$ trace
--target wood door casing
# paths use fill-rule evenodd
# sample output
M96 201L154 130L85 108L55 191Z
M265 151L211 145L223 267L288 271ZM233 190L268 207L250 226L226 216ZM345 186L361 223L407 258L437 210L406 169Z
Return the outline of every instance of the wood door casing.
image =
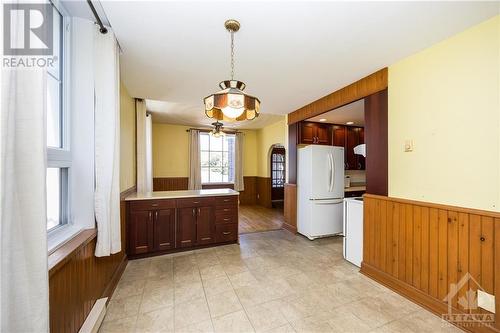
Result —
M196 213L196 245L203 245L210 244L215 242L215 211L213 207L209 206L205 207L198 207Z
M191 247L195 245L196 241L196 208L192 207L188 207L184 208L178 208L177 213L178 213L177 220L177 248Z
M152 240L153 236L153 222L152 211L144 210L130 212L129 235L129 251L133 254L140 254L149 252L153 250L153 244Z
M164 209L158 210L154 212L155 216L154 223L154 250L167 250L175 248L175 209L171 209Z

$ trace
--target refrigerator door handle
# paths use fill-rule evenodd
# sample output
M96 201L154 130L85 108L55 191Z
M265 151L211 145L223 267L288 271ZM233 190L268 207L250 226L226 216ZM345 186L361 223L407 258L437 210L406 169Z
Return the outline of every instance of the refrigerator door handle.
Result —
M332 192L334 188L335 184L335 163L333 154L330 154L331 171L330 179L330 192Z
M327 162L329 170L328 171L328 177L329 175L328 184L328 191L331 192L332 174L332 169L331 154L328 154Z

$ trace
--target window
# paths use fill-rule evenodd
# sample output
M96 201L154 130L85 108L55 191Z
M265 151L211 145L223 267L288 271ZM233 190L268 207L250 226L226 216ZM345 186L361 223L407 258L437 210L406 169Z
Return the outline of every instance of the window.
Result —
M228 134L216 138L208 133L200 133L201 174L202 183L230 183L234 182L234 166L235 136Z
M47 101L47 166L46 179L47 201L47 231L50 232L68 223L69 215L69 176L71 164L71 153L69 143L69 118L66 83L67 79L66 61L68 52L66 46L68 42L64 32L65 19L59 10L53 5L52 9L53 11L54 55L57 57L53 67L47 67L47 91L46 89Z

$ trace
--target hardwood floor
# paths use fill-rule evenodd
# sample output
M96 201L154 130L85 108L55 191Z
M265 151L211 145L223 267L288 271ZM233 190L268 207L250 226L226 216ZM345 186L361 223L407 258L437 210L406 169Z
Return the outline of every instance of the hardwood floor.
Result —
M268 208L256 205L239 205L239 234L265 231L281 229L284 221L283 208Z

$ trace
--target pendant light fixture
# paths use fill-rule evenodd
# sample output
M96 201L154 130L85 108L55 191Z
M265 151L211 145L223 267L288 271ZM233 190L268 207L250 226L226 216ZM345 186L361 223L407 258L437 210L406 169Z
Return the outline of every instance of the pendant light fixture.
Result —
M205 114L209 117L217 120L236 121L252 120L259 115L260 103L259 99L243 92L245 88L245 83L234 79L234 33L240 29L240 22L230 19L225 22L225 28L230 32L231 40L231 79L223 81L219 84L221 90L209 96L204 98L205 110Z
M218 121L211 124L215 127L214 128L213 130L209 132L210 135L216 138L227 135L226 134L226 133L222 131L223 125L224 124Z

